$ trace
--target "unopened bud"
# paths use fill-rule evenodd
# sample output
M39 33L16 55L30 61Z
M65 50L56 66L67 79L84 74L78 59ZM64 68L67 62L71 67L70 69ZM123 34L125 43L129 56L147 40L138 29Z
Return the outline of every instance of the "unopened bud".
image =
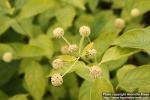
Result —
M60 51L61 51L62 54L68 54L69 52L68 48L70 47L67 45L63 45L65 46L62 46Z
M81 36L86 37L88 37L90 35L91 31L91 29L87 26L81 26L79 30Z
M96 65L94 66L93 66L89 69L90 73L90 76L95 79L101 76L102 76L102 71L100 67Z
M57 73L57 74L52 75L51 80L52 85L54 86L58 86L62 85L63 81L63 79L61 75Z
M78 50L78 46L75 44L71 44L73 45L69 45L68 50L68 51L72 53L73 52Z
M60 27L56 28L53 30L53 36L56 38L61 38L64 34L64 29Z
M120 29L124 28L125 24L124 20L120 18L117 18L115 21L115 27L119 29Z
M60 59L55 59L52 63L52 67L55 69L57 69L63 67L63 61Z
M12 61L13 57L12 53L11 52L7 52L3 54L3 59L2 57L3 61L7 62L7 63Z
M131 10L131 16L136 17L140 15L140 13L139 9L135 8Z
M97 52L95 49L91 49L87 51L87 55L90 57L95 56Z

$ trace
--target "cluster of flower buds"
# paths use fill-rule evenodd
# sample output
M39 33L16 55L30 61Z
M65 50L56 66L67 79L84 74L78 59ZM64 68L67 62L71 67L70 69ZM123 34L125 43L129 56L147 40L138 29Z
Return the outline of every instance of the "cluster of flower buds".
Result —
M53 74L51 78L51 82L53 86L58 86L62 85L63 81L63 79L61 75L57 73L55 74Z
M125 21L123 19L119 18L118 17L115 21L115 27L119 29L123 29L125 26Z
M60 50L62 54L69 54L68 47L68 45L64 45L60 48L62 49Z
M65 41L67 44L67 45L62 46L61 49L61 53L63 54L67 54L77 51L79 49L77 45L75 44L70 44L67 39L62 35L64 35L64 31L63 28L59 27L57 29L56 27L53 31L53 34L54 38L60 38L62 37ZM63 81L63 78L64 74L63 76L58 73L54 74L53 74L51 78L51 82L53 86L58 86L62 85ZM88 37L90 35L91 31L89 27L87 26L81 26L79 30L81 36L84 37ZM52 62L52 66L54 69L58 69L63 67L64 63L61 59L56 59ZM90 49L92 50L88 50L87 53L88 56L94 56L96 54L96 50L94 49ZM94 69L90 69L90 74L95 77L96 77L100 75L95 75L98 74L100 73L96 72L98 70L96 70L94 75Z
M57 73L55 74L53 74L51 78L51 82L53 86L59 86L63 83L63 79L61 75ZM58 59L53 60L52 65L52 66L54 69L58 69L62 68L64 64L63 60L62 60L58 58Z
M95 79L102 76L102 71L100 67L96 65L92 66L90 69L89 67L90 77L94 79Z
M57 69L63 67L63 61L62 60L58 58L59 59L55 59L52 63L52 67L55 69Z
M72 44L68 46L68 50L70 53L74 52L78 50L78 46L76 44Z
M64 29L60 27L56 28L53 30L53 36L56 38L61 38L64 34Z
M140 15L140 12L138 8L134 8L130 11L132 12L130 13L132 17L136 17Z
M65 45L61 47L61 53L64 54L68 54L74 52L78 50L78 46L75 44L71 44L69 45Z
M87 51L87 56L90 58L96 55L97 52L96 49L93 48Z
M91 31L91 29L87 26L81 26L79 30L81 36L86 37L88 37L90 35Z
M12 61L13 57L12 53L10 52L5 52L3 55L2 60L3 58L3 61L8 63Z

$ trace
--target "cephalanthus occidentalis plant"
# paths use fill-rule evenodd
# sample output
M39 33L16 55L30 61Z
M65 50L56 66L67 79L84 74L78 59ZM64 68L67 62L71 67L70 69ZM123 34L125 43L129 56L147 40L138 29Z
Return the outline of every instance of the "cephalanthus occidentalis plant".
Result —
M87 67L87 68L89 71L89 75L92 79L93 80L99 78L101 78L103 74L101 67L100 69L100 64L102 63L97 63L96 56L97 51L96 49L92 47L88 49L84 52L87 52L83 55L82 55L83 49L83 45L84 39L86 39L87 38L90 43L88 44L94 43L90 41L89 35L91 34L91 30L89 26L84 26L86 25L79 27L79 32L81 36L81 38L79 44L80 45L75 44L71 44L64 35L64 29L60 27L54 29L53 32L53 37L57 39L63 38L62 39L67 43L61 47L60 51L62 54L66 54L68 55L73 53L74 52L78 52L78 56L79 55L70 67L61 75L61 73L55 73L51 75L51 82L53 86L59 86L63 84L63 78L73 67L77 62L78 61L83 57L81 56L85 56L83 58L87 58L87 59L94 58L95 58L94 61L95 59L95 64L90 67ZM61 60L63 59L57 58L56 59L52 61L52 66L54 70L60 69L63 68L65 61ZM121 18L117 18L114 23L114 27L116 27L118 29L123 29L125 26L125 21Z

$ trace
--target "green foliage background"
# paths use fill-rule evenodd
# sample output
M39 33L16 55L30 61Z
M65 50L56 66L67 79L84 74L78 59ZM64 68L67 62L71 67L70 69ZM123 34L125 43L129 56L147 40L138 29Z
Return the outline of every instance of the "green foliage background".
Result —
M150 11L150 0L0 0L0 76L0 100L71 100L102 100L101 92L150 92L150 28L148 23L149 19L144 16L148 16L148 11ZM65 29L65 37L72 43L78 44L80 37L78 30L81 25L87 25L91 27L91 33L90 38L94 43L94 48L98 51L96 56L99 62L102 62L101 66L103 73L103 77L92 82L90 79L88 70L84 68L87 64L83 61L78 61L72 70L65 76L63 85L59 87L53 87L50 82L47 76L51 76L54 72L64 73L69 67L70 62L61 69L59 70L53 70L50 62L60 54L60 48L65 42L61 39L58 40L53 38L52 33L53 29L60 26ZM123 30L117 29L114 24L116 18L120 17L126 21L126 25ZM2 57L5 52L11 52L13 55L13 61L9 63L2 62ZM132 17L130 13L133 8L138 8L140 12L140 16L136 17ZM85 45L89 44L86 40Z

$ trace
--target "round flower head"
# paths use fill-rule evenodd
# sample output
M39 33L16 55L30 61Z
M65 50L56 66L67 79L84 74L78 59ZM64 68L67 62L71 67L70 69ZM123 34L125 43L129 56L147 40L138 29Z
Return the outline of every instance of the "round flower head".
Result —
M61 38L64 34L64 29L60 27L56 28L53 30L53 36L56 38Z
M78 46L75 44L71 44L73 45L69 45L68 50L68 51L72 53L73 52L78 50Z
M58 86L62 85L63 81L63 79L61 75L57 73L57 74L52 75L51 80L52 85L54 86Z
M81 36L86 37L88 37L90 35L91 31L91 29L87 26L81 26L79 30Z
M63 67L63 61L60 59L55 59L52 63L52 67L55 69L57 69Z
M93 66L89 69L90 73L90 76L95 79L101 76L102 75L102 71L100 67L95 65Z
M13 58L13 56L11 52L7 52L3 54L3 59L2 57L3 61L7 62L11 62Z
M140 13L139 9L135 8L131 10L131 16L136 17L140 15Z
M87 51L87 55L90 57L95 56L95 54L98 52L94 49L91 49Z
M62 46L60 51L61 51L62 54L68 54L69 52L68 47L70 46L67 45L63 45L65 46Z
M115 21L115 27L120 29L124 28L125 24L124 20L120 18L117 18Z

